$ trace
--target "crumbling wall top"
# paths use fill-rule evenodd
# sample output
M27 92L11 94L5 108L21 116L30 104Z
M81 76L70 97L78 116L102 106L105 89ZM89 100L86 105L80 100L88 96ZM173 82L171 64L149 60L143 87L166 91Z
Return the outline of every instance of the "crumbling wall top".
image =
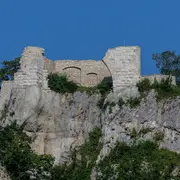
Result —
M20 61L21 71L25 71L26 72L31 69L37 69L41 67L39 66L43 66L43 59L44 53L44 49L39 47L33 47L29 46L25 48L22 54L21 60Z

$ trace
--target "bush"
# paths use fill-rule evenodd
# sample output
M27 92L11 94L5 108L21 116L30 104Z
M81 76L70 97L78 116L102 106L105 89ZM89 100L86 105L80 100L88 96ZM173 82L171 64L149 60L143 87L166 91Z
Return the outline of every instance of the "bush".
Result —
M159 141L163 141L164 137L164 133L160 131L159 131L155 133L153 137L154 141L158 142Z
M97 88L98 90L101 94L103 96L107 95L112 89L112 82L109 80L107 79L103 79L105 80L102 80L100 84L97 85Z
M121 98L119 98L118 103L119 108L123 108L122 107L125 103L123 99Z
M170 78L162 79L159 83L155 78L154 81L151 85L150 82L148 79L144 79L144 80L138 82L136 86L137 86L139 91L141 95L141 98L147 95L148 92L152 89L154 89L155 90L157 94L156 96L157 100L161 100L162 99L175 97L180 95L180 87L172 84L172 79L169 77Z
M112 82L108 80L110 79L105 79L100 83L96 86L92 87L89 87L81 86L74 82L69 80L68 79L67 75L63 74L53 73L55 74L49 74L48 77L48 87L52 90L58 93L73 93L77 91L84 92L86 92L91 95L95 93L99 93L103 96L106 96L112 89Z
M60 75L56 73L54 74L52 74L48 75L48 85L50 89L58 93L73 93L77 90L78 86L77 84L72 81L68 80L68 79L66 75Z
M116 145L106 157L100 161L101 162L97 165L98 175L97 180L105 180L109 179L118 180L156 180L168 180L172 179L176 180L180 179L180 155L174 152L164 149L159 149L159 145L154 142L148 141L139 141L139 143L133 143L132 145L128 145L122 142L118 142Z
M100 91L101 96L100 101L99 99L97 106L98 104L98 107L104 111L105 111L106 108L109 104L108 103L104 104L105 100L107 96L110 92L111 91L113 90L112 83L112 79L106 78L101 82L101 83L97 85L97 89L99 93Z
M131 97L127 100L127 104L132 108L134 108L140 104L141 100L141 98L139 97Z
M138 91L141 93L148 92L151 88L151 83L149 79L147 78L143 79L143 80L138 82L136 85L138 87Z
M152 83L152 88L155 89L156 93L157 91L157 99L160 100L166 98L172 97L176 97L176 96L180 95L180 92L176 91L179 89L176 86L172 85L172 79L170 78L166 78L168 79L162 79L161 82L154 81L153 85Z
M49 180L51 177L51 172L53 167L54 159L49 155L38 155L36 154L32 151L30 146L31 140L23 131L23 127L18 125L15 122L3 128L1 126L0 131L0 161L2 165L6 168L12 180L29 180L33 178L35 180Z
M70 164L66 164L57 166L56 165L53 171L53 180L89 180L90 178L91 172L96 163L96 161L102 147L100 142L99 144L99 140L101 136L101 132L99 128L95 128L89 135L89 137L85 142L83 145L78 148L73 149L70 154L70 159L72 160Z

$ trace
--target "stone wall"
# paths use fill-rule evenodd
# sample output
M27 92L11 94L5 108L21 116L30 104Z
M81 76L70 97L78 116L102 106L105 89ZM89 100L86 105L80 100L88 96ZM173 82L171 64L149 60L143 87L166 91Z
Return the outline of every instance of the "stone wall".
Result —
M114 91L117 91L126 87L128 87L132 85L135 85L138 80L139 80L140 76L140 47L134 46L132 47L119 47L111 49L108 50L103 60L105 62L109 69L112 75L113 83L113 87Z
M55 64L54 61L50 60L45 57L44 58L44 69L48 71L50 73L52 73L53 72L55 68Z
M84 86L94 86L101 82L104 78L108 77L112 77L113 81L113 87L114 91L116 91L136 84L136 83L140 78L140 47L135 46L131 47L118 47L108 50L103 60L97 60L99 61L93 60L57 60L53 61L46 58L44 58L44 68L50 73L63 73L67 74L70 79Z
M84 86L94 86L101 82L105 77L107 77L111 76L111 75L108 69L102 61L88 60L58 60L53 63L55 63L55 67L54 72L62 73L66 73L70 78L71 79L80 84Z

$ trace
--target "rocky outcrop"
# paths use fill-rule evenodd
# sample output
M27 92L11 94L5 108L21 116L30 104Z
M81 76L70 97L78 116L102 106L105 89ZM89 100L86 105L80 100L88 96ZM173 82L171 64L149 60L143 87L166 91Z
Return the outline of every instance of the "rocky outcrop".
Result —
M100 95L96 94L90 96L85 93L77 92L73 94L63 94L65 95L58 94L49 90L44 90L37 86L28 86L25 88L16 88L12 89L9 100L6 105L6 113L3 113L4 117L1 118L1 125L5 125L11 121L9 120L16 120L20 124L26 123L24 130L32 137L33 141L32 147L37 153L41 154L45 153L52 154L56 159L56 163L62 163L67 155L71 147L82 144L84 140L92 129L99 126L102 130L103 134L101 141L103 142L103 147L101 151L101 155L105 155L117 140L124 141L128 143L132 141L131 134L134 128L138 132L143 129L149 129L148 132L141 134L141 137L147 139L152 139L157 131L163 133L163 140L160 146L179 152L180 148L180 98L165 100L158 102L155 97L155 94L152 90L149 94L138 106L131 108L126 104L121 107L117 104L111 108L107 107L104 113L97 105ZM113 101L119 99L122 94L110 94L108 101Z
M139 138L147 139L151 139L155 137L157 133L162 134L163 140L159 146L167 148L173 151L180 152L180 96L175 99L163 100L159 102L157 100L154 91L151 91L148 96L144 99L142 101L137 107L131 108L125 104L121 108L117 105L113 107L111 112L107 109L105 113L101 117L103 123L102 128L103 134L102 141L104 145L100 155L107 155L109 148L113 146L115 142L120 141L124 141L128 143L132 142L132 137L131 139L133 129L141 133Z
M36 86L27 86L26 88L16 89L12 89L11 93L10 98L6 106L7 110L6 109L7 114L1 122L2 125L5 125L11 121L8 120L17 120L17 123L21 124L26 123L24 130L33 138L33 142L32 147L37 153L41 154L45 153L54 155L57 163L62 162L63 160L62 156L65 156L67 151L69 151L71 146L80 145L91 130L96 127L100 127L100 110L96 107L99 96L95 95L89 96L85 93L77 92L73 94L66 94L64 95L58 94L52 91L43 91L40 87Z

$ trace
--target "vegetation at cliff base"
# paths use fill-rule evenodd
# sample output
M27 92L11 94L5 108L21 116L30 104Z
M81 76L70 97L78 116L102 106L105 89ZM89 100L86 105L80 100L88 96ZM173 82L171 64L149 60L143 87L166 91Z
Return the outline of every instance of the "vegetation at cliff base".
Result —
M78 147L75 148L71 150L69 158L70 162L71 163L66 163L63 165L55 166L55 168L53 170L53 180L90 180L90 176L92 171L96 164L96 161L102 147L102 145L99 140L100 140L101 135L101 131L99 128L95 128L89 135L89 138L85 140L85 142L82 146Z
M31 140L23 131L23 126L20 126L13 122L12 124L0 129L0 162L7 170L12 180L79 180L91 180L90 176L94 170L97 180L155 180L180 180L180 155L174 152L164 149L159 148L158 141L162 141L163 136L159 132L155 134L155 142L138 140L138 134L142 134L150 132L152 131L149 129L144 129L138 132L134 129L130 138L134 139L133 143L129 145L123 142L117 142L108 154L97 163L96 161L102 148L102 144L100 140L102 133L100 129L96 128L89 134L89 138L85 140L84 144L79 147L72 148L67 159L67 162L61 165L53 166L55 160L49 155L36 155L30 146Z
M0 129L0 162L6 169L12 180L31 180L29 179L38 180L49 180L51 177L52 168L53 168L54 159L52 156L48 155L37 155L33 150L32 151L30 146L31 140L23 131L23 126L22 126L17 125L15 121L14 123L3 128L2 126Z
M98 173L97 180L141 180L180 180L180 155L174 152L172 152L166 149L159 149L158 145L154 142L148 141L141 141L128 146L126 143L121 142L117 142L116 146L112 149L110 153L102 160L100 162L97 167Z

